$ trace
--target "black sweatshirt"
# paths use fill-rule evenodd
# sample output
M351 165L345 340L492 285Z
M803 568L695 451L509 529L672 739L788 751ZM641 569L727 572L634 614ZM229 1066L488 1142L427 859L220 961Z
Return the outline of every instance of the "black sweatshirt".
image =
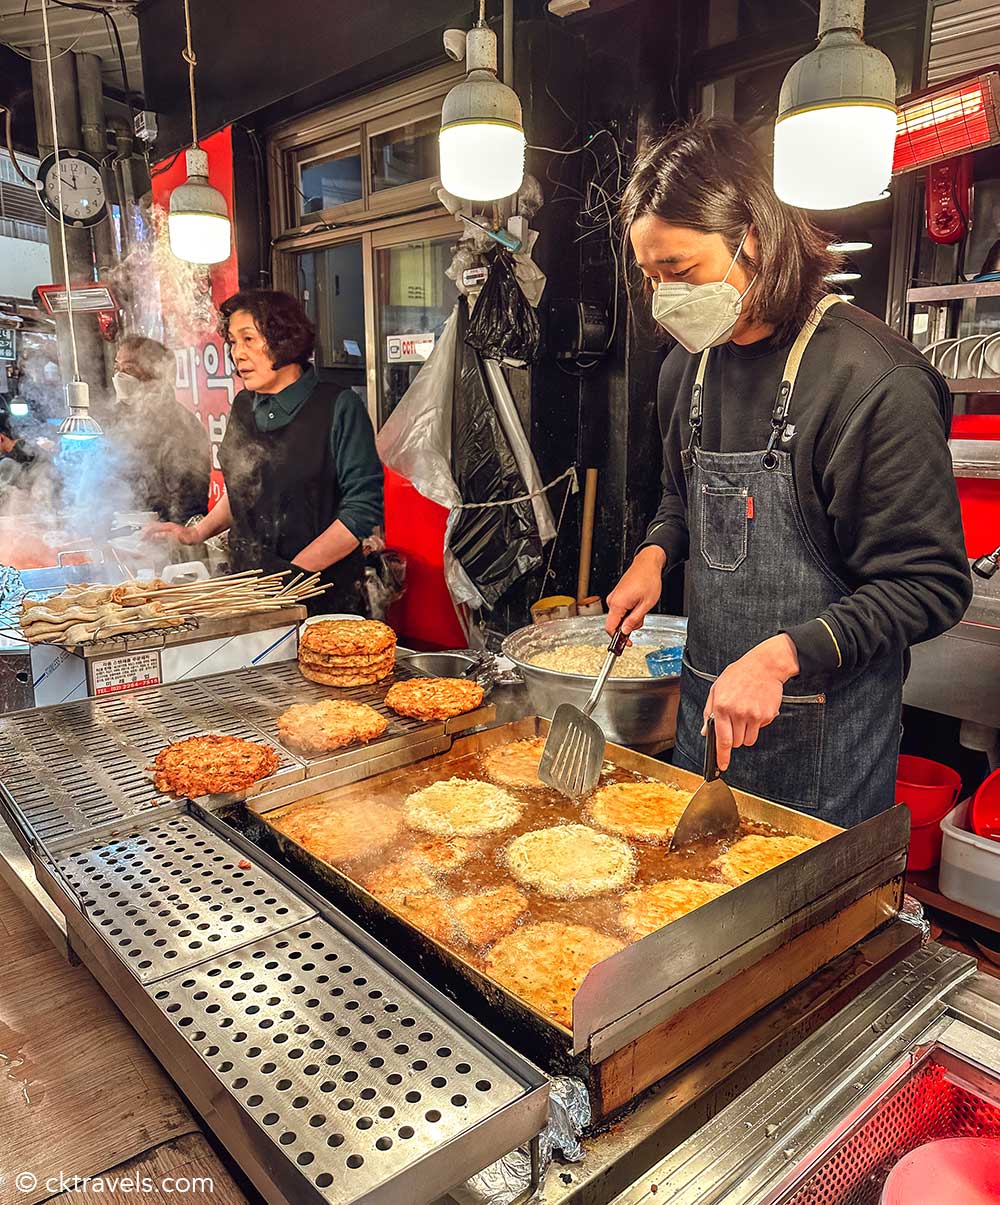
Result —
M778 446L792 455L795 488L809 536L826 563L853 591L827 609L819 616L788 630L797 648L802 673L834 683L838 674L863 668L878 656L930 638L958 623L971 598L971 583L947 438L953 403L944 381L913 346L868 313L845 303L828 310L806 351L797 378L789 416L795 434ZM711 351L705 382L702 445L706 450L728 452L763 449L769 439L771 414L789 347L767 338L751 345L726 344ZM658 407L663 446L663 494L644 544L663 547L671 567L688 556L687 499L680 452L688 444L690 395L699 357L677 345L665 359L659 376Z

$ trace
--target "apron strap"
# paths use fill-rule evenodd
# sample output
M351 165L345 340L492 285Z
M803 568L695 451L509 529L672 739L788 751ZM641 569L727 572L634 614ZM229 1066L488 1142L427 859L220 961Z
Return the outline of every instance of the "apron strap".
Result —
M695 446L700 447L701 441L702 411L702 404L704 389L704 383L710 349L705 349L701 355L692 390L690 412L689 417L691 432L688 446L689 450Z
M772 413L772 428L764 458L765 467L772 468L778 463L773 449L786 429L793 390L805 351L827 310L844 299L839 294L829 294L818 302L802 327L787 357L781 382Z

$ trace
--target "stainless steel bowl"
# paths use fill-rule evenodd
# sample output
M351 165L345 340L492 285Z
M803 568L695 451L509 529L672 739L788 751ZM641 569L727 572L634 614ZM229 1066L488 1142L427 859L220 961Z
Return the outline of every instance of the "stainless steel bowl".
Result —
M505 639L501 651L517 667L524 680L533 711L550 719L559 703L568 702L582 708L593 687L595 677L552 670L532 664L531 658L539 653L570 644L607 645L606 616L589 616L548 622L519 629ZM680 687L678 677L621 678L613 677L608 680L593 716L610 741L648 753L658 752L674 744ZM631 637L635 645L649 650L685 644L688 619L674 616L648 616L642 629Z
M438 677L462 677L475 663L475 658L463 653L451 652L429 652L408 654L401 658L418 673Z

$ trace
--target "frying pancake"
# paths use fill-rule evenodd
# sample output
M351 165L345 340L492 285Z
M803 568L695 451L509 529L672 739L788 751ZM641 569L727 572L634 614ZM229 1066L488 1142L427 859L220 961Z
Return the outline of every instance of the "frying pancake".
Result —
M693 793L663 783L632 781L612 784L597 791L590 802L589 810L592 820L602 828L621 835L647 841L668 841Z
M450 718L473 710L481 704L484 696L483 688L478 683L456 678L419 678L395 682L385 696L385 704L401 715L425 720Z
M471 945L479 947L484 946L511 932L528 908L528 899L510 883L499 887L485 890L479 893L457 897L451 902L462 934Z
M395 662L390 662L383 666L376 665L367 669L359 668L349 672L333 671L318 669L307 663L300 661L299 668L304 677L319 684L341 688L372 684L390 675Z
M206 735L173 743L159 752L154 759L154 782L157 790L189 797L232 792L243 790L276 771L281 760L273 748L232 736Z
M385 652L396 645L396 634L390 627L376 620L324 620L308 625L302 633L299 645L300 651L347 656L374 655Z
M522 804L502 788L483 781L453 777L430 785L409 795L404 804L405 819L411 828L441 836L459 836L472 837L509 828L520 818Z
M385 899L386 905L409 923L425 934L440 941L449 941L455 938L455 918L447 901L440 896L431 892L400 895Z
M738 841L712 864L715 869L719 870L728 883L738 885L818 845L820 841L800 836L776 836L750 835Z
M277 726L281 741L308 755L321 754L357 742L367 742L382 734L388 726L390 720L369 706L345 700L328 699L312 704L294 704L278 717Z
M486 973L533 1008L567 1028L572 1028L572 1000L591 966L624 949L622 942L585 926L550 921L522 926L496 943L486 958Z
M483 757L484 769L491 779L506 786L538 789L545 786L538 776L538 768L546 738L537 738L513 742L493 747Z
M618 918L620 926L638 939L647 935L730 890L730 885L689 879L673 879L653 883L626 893L622 900L623 906Z
M551 898L570 899L587 897L613 891L631 881L636 871L636 858L626 842L581 824L562 824L526 833L512 840L506 851L507 865L515 879Z
M464 863L478 848L478 843L466 837L432 837L419 842L408 850L403 856L404 860L410 861L434 873L448 873Z
M338 802L320 801L297 806L278 818L268 821L272 826L322 860L333 865L356 859L385 846L397 835L402 822L401 814L382 805L365 800L346 800Z
M436 886L435 880L415 862L403 859L383 866L378 869L365 880L364 885L369 892L379 898L385 900L404 900L409 896L423 894L434 890Z

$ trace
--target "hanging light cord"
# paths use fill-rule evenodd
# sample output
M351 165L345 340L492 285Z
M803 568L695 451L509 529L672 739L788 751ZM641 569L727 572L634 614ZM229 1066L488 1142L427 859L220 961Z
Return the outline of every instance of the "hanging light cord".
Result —
M72 302L72 291L69 270L63 198L63 181L62 177L53 79L51 45L47 15L49 0L42 0L42 13L49 98L51 118L53 146L58 194L59 219L62 257L66 292L68 321L72 353L74 381L81 381L79 366Z
M480 0L479 7L479 17L478 26L486 26L485 7L486 0Z
M186 37L186 46L182 53L182 57L188 65L189 73L189 85L192 129L192 147L198 147L198 141L195 84L195 70L197 63L197 58L192 45L192 38L189 0L184 0L184 6Z

